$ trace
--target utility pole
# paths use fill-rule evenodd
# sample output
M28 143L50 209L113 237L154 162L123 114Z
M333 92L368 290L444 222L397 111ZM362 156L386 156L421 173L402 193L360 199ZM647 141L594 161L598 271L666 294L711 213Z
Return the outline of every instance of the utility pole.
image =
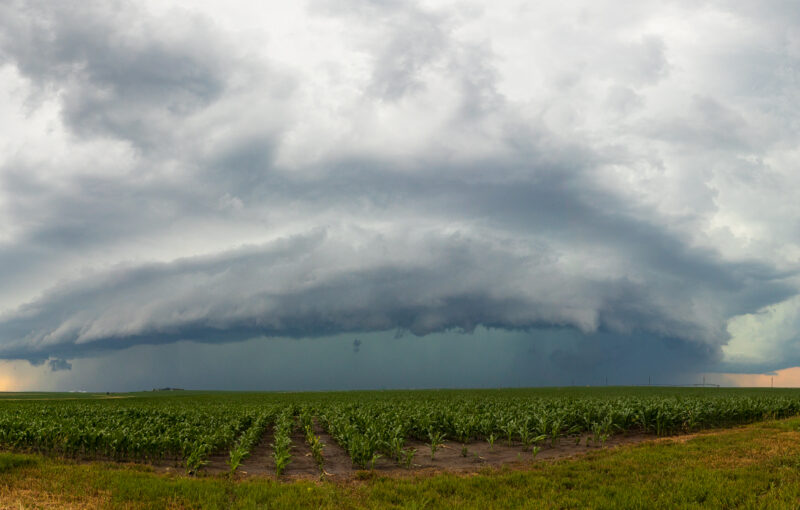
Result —
M648 386L652 385L651 384L651 376L648 376Z
M775 388L774 387L774 377L771 377L771 389Z

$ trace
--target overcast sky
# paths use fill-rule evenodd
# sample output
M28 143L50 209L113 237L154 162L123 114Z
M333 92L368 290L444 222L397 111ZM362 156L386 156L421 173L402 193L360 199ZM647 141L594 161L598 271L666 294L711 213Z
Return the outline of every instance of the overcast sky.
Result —
M790 373L800 362L800 10L795 1L564 1L422 2L349 0L290 2L200 1L0 1L0 389L148 389L154 386L233 389L300 389L580 384L696 381L705 373L728 383L757 380L734 374Z

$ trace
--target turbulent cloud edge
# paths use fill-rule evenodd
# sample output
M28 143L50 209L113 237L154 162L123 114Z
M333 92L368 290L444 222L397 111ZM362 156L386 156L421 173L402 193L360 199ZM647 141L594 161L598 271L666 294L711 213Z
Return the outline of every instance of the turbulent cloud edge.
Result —
M649 286L622 279L614 281L566 274L556 261L547 262L541 253L520 253L460 235L411 237L401 240L363 234L356 244L350 236L345 243L328 231L320 231L307 235L284 239L262 246L248 247L210 257L200 257L116 270L57 287L44 297L0 318L0 357L39 361L50 357L67 358L144 343L156 344L184 340L227 342L259 336L310 337L350 332L401 330L420 335L451 330L471 331L478 326L506 329L525 329L554 326L575 328L586 333L609 331L631 335L647 334L720 346L726 339L691 303L679 310L696 316L675 314L680 305L648 291Z
M15 305L0 316L0 358L48 362L51 370L67 370L70 358L143 343L158 344L185 339L218 343L257 336L305 337L350 332L400 330L419 335L484 326L507 329L566 327L587 334L611 332L692 342L703 361L718 363L731 336L730 319L797 296L797 204L786 191L797 188L794 72L799 58L791 8L777 4L758 9L713 3L690 21L692 31L673 30L674 8L694 12L695 4L675 2L664 12L644 3L623 13L596 3L576 7L542 3L546 16L519 8L505 30L479 27L500 15L482 17L484 9L428 8L418 3L311 2L303 19L331 29L337 49L278 62L275 54L250 54L208 16L188 12L155 16L139 3L121 1L72 4L12 1L0 5L0 64L18 82L26 105L42 119L19 121L37 136L20 135L0 164L0 271L5 299ZM41 293L20 307L13 295L33 289ZM534 32L516 17L551 21ZM775 354L745 362L777 363ZM698 47L691 31L710 37ZM792 342L782 338L776 352Z

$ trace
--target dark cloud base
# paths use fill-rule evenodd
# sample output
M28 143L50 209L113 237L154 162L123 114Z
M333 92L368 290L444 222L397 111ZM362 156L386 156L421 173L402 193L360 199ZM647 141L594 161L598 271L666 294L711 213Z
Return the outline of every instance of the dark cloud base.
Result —
M692 384L707 355L691 343L653 338L636 339L605 334L586 335L568 328L549 328L515 332L478 328L471 334L453 332L437 333L422 337L389 331L359 335L360 348L354 353L352 334L309 339L261 338L226 344L204 344L182 341L160 346L136 345L124 351L110 351L73 361L74 370L49 373L36 389L47 390L128 391L147 390L153 387L174 386L191 389L256 390L270 391L539 386L552 385L656 384ZM658 364L651 356L657 352Z
M537 256L517 254L489 243L463 238L426 236L413 249L430 257L423 265L372 255L400 251L403 243L394 246L378 236L361 239L359 252L325 232L283 240L260 247L250 247L219 255L117 270L58 287L43 298L22 307L0 321L0 334L6 340L0 348L2 358L39 361L52 357L65 359L109 349L123 349L138 344L162 344L183 340L206 342L230 342L258 336L299 338L402 329L418 336L455 329L469 333L479 326L511 330L528 330L545 326L567 326L588 334L595 332L673 338L719 348L725 337L699 326L700 318L676 316L674 301L659 305L660 295L627 279L604 281L570 277ZM706 291L712 298L749 292L738 266L718 265L717 271L738 284L716 285L717 275L707 284L696 278L693 292ZM318 260L342 259L343 266L319 266ZM560 286L567 282L575 288L566 293ZM354 265L350 258L365 258Z
M308 17L320 16L354 30L355 55L367 56L362 81L336 81L349 71L333 62L323 87L315 90L300 61L294 67L240 50L235 33L224 32L210 17L185 12L154 16L141 3L118 1L74 3L12 1L0 4L0 65L12 68L26 85L27 104L55 108L61 139L42 132L41 140L68 148L47 158L25 152L28 140L0 161L0 217L14 234L0 242L0 297L15 304L0 315L0 359L28 360L62 376L74 375L71 364L146 348L169 350L187 342L209 352L263 337L268 344L356 334L363 344L349 342L347 353L369 359L369 336L413 336L426 357L437 343L469 339L476 357L507 348L516 353L507 384L569 380L617 372L629 380L711 369L765 370L800 361L788 348L783 360L734 364L723 359L728 319L797 296L797 263L779 255L714 248L715 221L749 216L751 229L791 247L798 228L785 192L794 182L766 164L774 147L796 147L796 126L771 113L792 110L791 80L775 75L770 89L727 90L711 78L707 88L670 98L686 110L636 117L656 97L647 93L683 72L669 60L676 50L666 35L644 34L632 41L620 36L618 19L583 47L585 26L558 19L557 59L539 58L539 47L521 48L532 65L542 62L541 95L515 101L502 71L508 63L487 41L459 39L463 13L400 2L311 2ZM778 9L713 6L762 33L792 35ZM719 55L712 58L732 88L764 74L759 58L745 58L739 73ZM742 182L778 198L776 207L726 209ZM797 59L782 42L773 52L735 39L750 57L762 52L775 69L796 69ZM309 128L321 134L300 151L322 155L293 161L290 141ZM603 129L593 132L590 118L600 86L609 88ZM418 105L428 105L423 120L435 127L425 141L415 140L414 125ZM357 89L347 104L327 94L329 85L344 93ZM650 5L624 13L645 25ZM594 17L621 13L602 5ZM391 353L396 345L381 339L381 349ZM17 292L38 296L20 304ZM504 334L523 340L492 342ZM426 95L442 89L438 102Z

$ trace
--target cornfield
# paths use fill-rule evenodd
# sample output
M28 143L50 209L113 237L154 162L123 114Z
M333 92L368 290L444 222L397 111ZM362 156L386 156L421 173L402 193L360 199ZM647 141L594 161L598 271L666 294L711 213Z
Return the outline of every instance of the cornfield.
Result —
M171 460L184 466L189 473L202 469L211 454L228 453L231 473L235 471L265 435L271 434L276 473L280 475L292 460L292 434L296 432L311 449L315 461L323 473L324 447L318 433L323 431L348 453L355 467L370 469L381 456L401 465L410 465L416 450L407 446L409 439L429 444L431 458L446 440L465 445L476 441L516 443L535 454L567 437L601 445L612 435L627 432L667 435L800 414L800 390L667 389L661 388L611 388L607 389L565 389L362 392L284 394L260 393L184 393L167 397L130 393L129 398L64 400L0 400L0 448L70 457L142 461Z

